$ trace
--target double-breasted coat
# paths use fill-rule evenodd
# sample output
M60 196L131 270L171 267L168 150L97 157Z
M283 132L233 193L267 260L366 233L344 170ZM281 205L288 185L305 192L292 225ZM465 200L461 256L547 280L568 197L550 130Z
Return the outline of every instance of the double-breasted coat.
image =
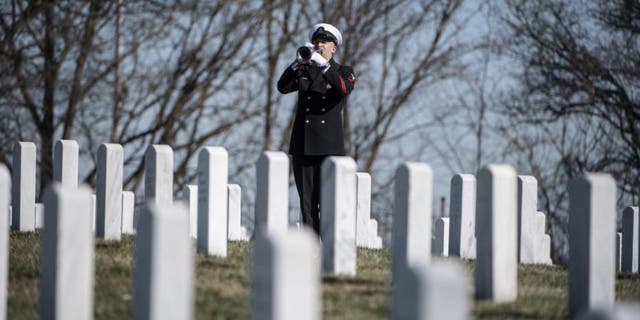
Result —
M345 155L344 136L342 113L346 102L346 98L354 88L355 78L353 68L349 66L343 66L331 59L329 68L325 70L312 64L308 65L298 65L295 69L291 66L286 69L279 80L277 86L278 90L284 94L298 90L298 99L295 118L290 141L289 153L296 156Z

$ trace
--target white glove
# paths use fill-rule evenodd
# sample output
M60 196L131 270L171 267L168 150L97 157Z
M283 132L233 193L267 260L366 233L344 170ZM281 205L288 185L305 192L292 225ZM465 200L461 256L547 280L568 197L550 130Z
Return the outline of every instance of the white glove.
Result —
M311 56L310 60L315 62L319 67L326 67L328 64L328 60L324 58L321 54L317 52L313 52L312 56Z

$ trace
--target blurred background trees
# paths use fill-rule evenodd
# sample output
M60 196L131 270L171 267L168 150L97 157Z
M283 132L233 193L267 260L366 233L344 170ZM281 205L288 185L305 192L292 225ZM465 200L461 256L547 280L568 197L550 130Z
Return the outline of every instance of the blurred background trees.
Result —
M205 145L224 145L230 153L230 180L243 185L244 210L252 211L254 163L263 149L287 151L296 95L280 95L274 88L279 75L295 57L295 49L307 41L307 32L313 24L324 21L334 24L343 32L344 45L339 48L336 60L354 67L358 81L344 114L349 155L357 160L360 170L373 174L373 213L380 221L383 235L390 230L393 173L402 161L424 161L433 165L436 182L434 199L449 196L449 179L455 172L474 173L480 166L493 162L509 162L519 173L537 176L539 185L539 208L546 213L556 261L562 262L566 253L568 180L583 171L610 172L619 183L620 205L638 204L640 187L640 4L636 1L501 0L497 1L430 0L312 1L307 0L173 1L23 1L13 0L0 3L0 160L10 167L13 144L20 140L35 141L39 148L39 181L41 190L51 181L52 147L57 139L77 139L81 148L81 179L91 184L95 176L97 146L105 142L121 143L125 150L125 189L141 190L144 171L142 155L150 144L170 144L174 150L176 192L195 179L196 154Z

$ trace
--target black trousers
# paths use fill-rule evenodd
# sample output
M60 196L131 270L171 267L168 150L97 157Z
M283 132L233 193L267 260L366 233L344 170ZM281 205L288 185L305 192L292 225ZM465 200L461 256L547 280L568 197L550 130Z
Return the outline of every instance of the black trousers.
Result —
M312 228L320 237L320 201L321 179L321 167L322 161L328 156L299 156L293 155L292 159L293 165L294 177L300 200L300 206L302 213L303 224Z

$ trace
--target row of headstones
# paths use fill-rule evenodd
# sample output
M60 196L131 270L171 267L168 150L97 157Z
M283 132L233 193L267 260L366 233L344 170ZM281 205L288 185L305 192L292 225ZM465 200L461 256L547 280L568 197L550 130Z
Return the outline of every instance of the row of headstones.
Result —
M440 217L435 222L432 253L443 256L456 256L467 259L475 259L476 253L475 225L476 217L476 177L470 174L457 174L452 177L450 187L450 217ZM531 176L519 175L517 179L518 194L517 199L517 234L518 262L525 264L552 264L550 256L550 236L545 233L546 218L544 213L537 211L537 180Z
M204 148L200 153L198 162L198 185L189 185L183 190L183 200L189 205L190 233L195 239L198 232L198 202L203 204L203 228L211 231L226 224L228 240L248 240L247 227L241 224L241 189L239 185L227 183L228 154L222 147ZM135 228L134 217L135 195L131 192L122 190L123 148L116 144L102 144L98 150L96 194L94 198L94 228L98 236L107 239L120 239L121 233L132 234ZM31 231L41 227L43 204L35 204L35 185L36 147L32 142L18 142L14 148L13 192L11 222L14 230ZM263 213L263 204L280 201L274 208L279 214L279 218L272 218L284 223L284 228L288 227L288 218L280 215L288 210L288 198L289 164L286 154L279 152L266 152L257 162L258 186L256 209ZM145 153L145 202L151 199L158 203L173 203L173 150L167 145L151 145ZM377 233L377 221L371 218L371 181L368 173L357 173L357 246L382 249L382 240ZM78 144L72 140L60 140L54 146L54 181L73 187L78 187ZM213 238L205 235L207 243L202 242L199 248L210 247L212 252L216 251ZM222 198L227 198L227 206L222 205ZM201 196L198 192L199 184L203 192ZM218 254L225 250L217 249ZM272 185L280 187L275 190Z
M464 318L468 313L464 273L454 267L439 267L430 263L430 231L432 176L430 166L419 163L407 163L399 168L396 174L393 235L393 316L403 318L436 313L452 319ZM569 286L570 313L573 319L578 311L588 310L595 306L606 306L613 303L613 276L609 280L606 247L607 239L613 244L613 227L608 237L608 223L615 227L615 209L615 184L611 178L588 174L574 182L570 188L572 206L570 211L571 251ZM513 301L517 294L517 258L515 209L516 205L516 179L514 170L507 166L491 165L479 170L477 196L478 200L476 234L478 242L475 277L476 297L501 301ZM331 157L323 165L322 205L323 210L322 233L322 271L331 273L355 275L355 164L351 158ZM136 251L136 270L144 267L160 269L175 275L170 262L157 257L172 256L171 261L185 253L176 253L174 241L148 240L153 237L171 237L174 222L168 223L160 232L142 232L136 237L137 242L147 240L136 245L142 254L165 250L163 254L157 253L144 264ZM256 209L256 221L268 222L259 224L261 237L288 237L288 229L279 230L270 217L274 202L267 202L263 219L259 219ZM268 309L272 312L278 303L286 306L283 312L295 311L299 303L287 300L274 301L279 295L257 295L269 300ZM289 274L296 269L281 261L273 261L274 255L267 255L275 269L274 274ZM53 202L47 210L43 240L48 233L46 228L56 228L60 223L48 221L57 215L49 212L57 206ZM157 272L146 272L156 288L165 286L154 283L160 281L173 281ZM254 279L254 283L271 281L276 289L285 290L288 284L272 277L267 279ZM171 206L150 203L149 220L153 222L153 206L168 210ZM433 276L439 269L454 274ZM590 225L602 226L605 231L589 229ZM150 308L156 311L164 307L159 303ZM60 259L60 253L48 253L43 249L43 255L51 254ZM451 307L447 302L455 301L456 307ZM588 259L600 255L606 259ZM165 244L159 248L153 247L157 243ZM66 251L59 244L55 249ZM186 213L172 216L186 217ZM254 253L260 255L257 245ZM257 257L253 268L259 265ZM202 228L198 220L199 235ZM613 271L613 259L609 259L611 266ZM168 214L157 214L162 218ZM186 224L184 234L188 235ZM303 260L310 260L307 255Z
M572 320L584 316L589 319L623 319L622 314L631 314L635 319L640 317L638 306L630 309L623 307L624 312L614 307L615 293L615 268L613 247L615 239L616 211L616 183L609 175L588 173L571 181L569 188L570 198L569 227L570 249L569 272L569 315ZM490 299L497 302L509 302L517 299L517 263L522 251L517 250L523 245L518 243L518 206L536 210L531 201L524 207L518 200L518 190L522 193L523 188L518 188L518 180L512 167L504 165L490 165L478 170L478 186L476 190L477 208L475 212L475 228L469 228L468 218L461 231L467 231L466 245L462 250L473 248L470 231L474 229L477 242L475 268L475 297L481 299ZM429 240L423 237L430 232L430 212L431 198L423 196L431 194L431 170L426 164L406 164L399 168L396 177L396 200L394 204L393 241L393 277L394 291L398 286L401 292L412 292L402 290L403 285L416 285L415 279L406 271L415 266L419 269L426 270L430 255ZM410 310L402 301L411 301L409 296L394 295L393 310L399 312ZM455 309L461 300L449 299L455 302L455 307L450 301L448 307Z

